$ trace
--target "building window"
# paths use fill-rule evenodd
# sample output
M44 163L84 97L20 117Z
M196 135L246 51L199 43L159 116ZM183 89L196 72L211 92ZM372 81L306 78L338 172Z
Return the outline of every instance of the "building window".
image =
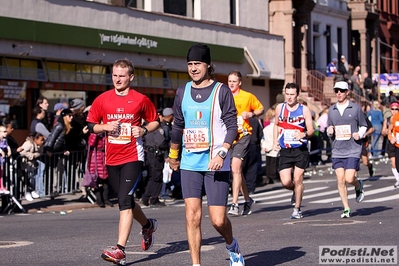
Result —
M164 0L164 12L166 13L184 16L187 16L187 0Z
M169 72L169 76L171 80L172 85L173 86L171 87L176 89L180 86L184 84L186 84L186 82L190 80L190 78L187 72Z
M110 74L107 74L107 67L102 65L93 65L79 64L58 62L54 62L48 61L45 65L49 78L49 81L54 82L70 82L74 83L95 84L112 84Z
M319 24L315 23L313 25L313 31L314 33L318 33L319 31Z
M125 6L128 7L142 9L144 9L144 0L125 0Z
M326 51L327 61L328 63L331 62L332 58L331 49L331 26L326 25L326 32L325 30L324 35L326 38Z
M343 52L342 49L342 28L337 28L337 38L338 52L338 56L341 56Z

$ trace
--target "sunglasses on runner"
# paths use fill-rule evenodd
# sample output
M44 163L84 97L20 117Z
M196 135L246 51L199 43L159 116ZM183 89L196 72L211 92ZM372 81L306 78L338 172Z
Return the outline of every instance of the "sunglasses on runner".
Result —
M392 111L398 111L399 109L397 108L391 108Z
M334 92L337 93L338 93L338 91L342 93L344 93L348 90L344 89L334 88Z

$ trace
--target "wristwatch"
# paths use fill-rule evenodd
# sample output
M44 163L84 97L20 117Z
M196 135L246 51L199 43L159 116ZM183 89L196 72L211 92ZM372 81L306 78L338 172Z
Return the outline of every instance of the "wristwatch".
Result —
M217 153L222 159L225 159L227 155L227 149L223 148Z
M146 127L142 127L144 132L143 135L144 136L148 134L148 129Z

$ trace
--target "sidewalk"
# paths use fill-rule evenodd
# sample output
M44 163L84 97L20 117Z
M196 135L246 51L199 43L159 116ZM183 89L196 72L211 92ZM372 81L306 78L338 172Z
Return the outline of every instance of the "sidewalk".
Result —
M79 209L94 208L99 208L98 204L92 204L88 199L83 197L81 193L77 193L73 194L66 194L58 196L53 199L47 197L39 199L35 199L30 202L24 199L20 202L27 213L43 213L60 212L62 211L67 212L73 210ZM20 208L16 207L16 212L18 212Z

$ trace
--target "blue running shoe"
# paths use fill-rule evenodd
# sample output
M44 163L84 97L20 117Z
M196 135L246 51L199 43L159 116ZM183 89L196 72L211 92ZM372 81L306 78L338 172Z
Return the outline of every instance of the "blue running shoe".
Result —
M226 250L229 252L230 258L230 266L244 266L245 264L244 259L241 253L236 253L229 250Z

